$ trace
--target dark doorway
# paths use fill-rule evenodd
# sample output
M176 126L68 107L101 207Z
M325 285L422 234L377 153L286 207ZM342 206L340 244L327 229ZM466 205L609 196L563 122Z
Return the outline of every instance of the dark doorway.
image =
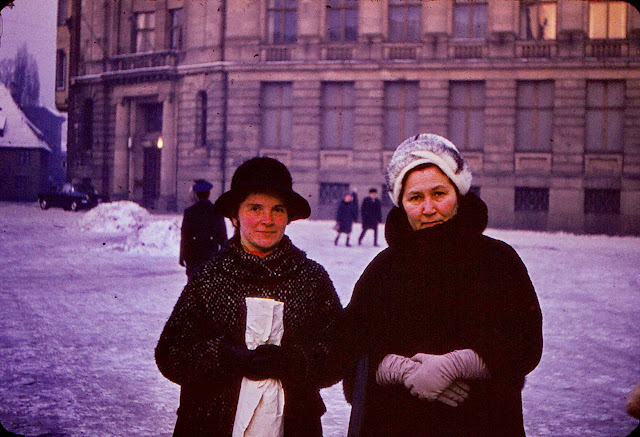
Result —
M161 149L160 149L154 145L153 146L144 148L143 179L143 206L148 209L155 209L157 200L159 195L160 181L160 173Z

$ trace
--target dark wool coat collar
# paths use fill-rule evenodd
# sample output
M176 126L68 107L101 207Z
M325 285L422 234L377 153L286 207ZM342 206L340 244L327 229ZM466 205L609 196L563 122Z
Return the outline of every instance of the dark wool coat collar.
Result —
M385 238L391 248L401 247L409 245L413 242L457 240L481 235L486 228L488 221L488 211L486 205L479 197L471 192L460 198L458 211L452 219L440 225L415 231L411 227L404 209L394 207L388 214L385 226Z
M240 237L236 235L226 242L222 249L218 253L222 260L222 269L230 275L240 280L249 282L282 279L295 274L299 271L302 262L306 257L306 253L294 246L289 237L285 235L273 252L264 257L249 253L244 250L240 241Z

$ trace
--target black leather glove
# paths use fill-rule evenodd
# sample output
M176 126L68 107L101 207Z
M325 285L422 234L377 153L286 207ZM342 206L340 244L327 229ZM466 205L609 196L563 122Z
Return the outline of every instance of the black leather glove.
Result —
M255 350L249 350L245 343L239 344L226 342L221 345L220 355L220 359L222 366L229 370L242 376L245 376L250 379L256 380L265 379L255 374L253 368L253 358L255 354Z
M269 344L257 346L252 357L252 369L255 375L260 375L264 379L271 378L283 380L289 378L292 372L289 357L285 349L280 346Z

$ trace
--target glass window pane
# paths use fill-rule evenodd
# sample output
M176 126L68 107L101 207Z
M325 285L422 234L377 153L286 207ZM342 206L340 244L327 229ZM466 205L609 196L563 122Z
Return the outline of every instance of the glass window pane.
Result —
M621 151L623 148L623 140L624 120L623 111L619 110L609 110L607 113L607 135L606 142L607 140L606 149L608 151Z
M472 82L470 85L470 107L485 107L485 88L484 83Z
M474 5L473 10L474 17L473 18L473 38L485 38L487 34L487 5Z
M554 86L553 82L548 81L544 81L539 83L538 90L538 107L553 107L553 98Z
M288 43L292 43L296 42L297 34L296 11L287 11L285 14L285 35L284 42Z
M263 111L263 137L264 147L269 148L276 148L278 141L278 110L274 109L267 109Z
M402 140L400 135L401 119L401 114L399 110L387 109L385 119L385 148L388 150L393 150L399 145Z
M343 94L342 92L343 106L353 106L354 104L354 84L352 83L346 83L342 88Z
M557 8L555 3L545 3L540 6L539 24L541 28L541 33L542 39L547 40L556 40L556 12Z
M407 41L420 41L421 31L421 7L410 7L408 10L407 36Z
M352 110L345 110L342 114L342 147L352 149L354 142L354 114Z
M341 11L338 9L329 9L327 15L329 38L330 41L337 41L341 40Z
M521 151L527 151L531 150L533 146L532 142L533 136L533 126L534 110L519 109L517 113L516 122L516 150Z
M449 116L448 138L457 146L461 148L465 148L466 115L466 111L462 110L451 110Z
M292 110L286 109L281 111L281 125L280 129L281 133L281 141L279 146L289 148L292 144L292 128L293 124L292 117Z
M467 88L468 88L466 83L460 83L452 82L450 90L450 100L453 106L459 107L460 106L466 106L467 98Z
M345 11L345 33L344 37L345 41L357 41L357 21L358 13L357 9L350 9Z
M272 42L278 44L283 42L283 36L281 32L281 24L283 19L282 16L282 12L278 11L271 11L271 20L269 21L270 29L270 33L272 36Z
M532 107L534 104L534 87L533 82L526 82L522 81L518 83L517 92L517 103L519 107Z
M389 8L389 40L395 42L404 40L404 13L403 9L399 8Z
M468 142L469 140L468 148L471 150L482 150L484 146L484 111L476 110L469 111Z
M402 103L402 89L400 85L396 83L387 83L385 91L385 106L390 107L399 107Z
M606 2L589 2L589 12L590 16L589 27L589 37L593 39L602 38L606 38L607 28L606 20L607 12L607 6Z
M281 101L283 106L292 106L293 103L292 98L292 85L289 83L283 83L278 85L281 87L282 94Z
M454 5L454 37L459 38L470 38L469 30L470 10L469 6L463 5Z
M608 37L622 39L626 38L626 23L627 19L626 14L627 7L625 2L619 1L609 3L609 18Z
M338 103L337 94L338 96L338 89L337 84L333 83L324 83L323 86L323 91L322 96L323 102L323 106L328 107L336 107Z
M622 107L624 104L624 84L621 82L609 82L607 89L607 106L612 107Z
M414 82L404 83L404 106L408 108L418 108L419 89L418 84Z
M543 151L547 152L552 150L552 128L553 122L552 115L552 111L548 110L539 110L537 114L537 124L536 141L537 139L536 150L539 151Z
M604 82L593 82L588 82L587 87L587 107L602 107L604 103Z
M323 116L323 148L335 148L337 144L337 122L338 118L337 115L337 111L333 110L326 109Z
M411 136L416 135L420 133L418 129L418 117L417 110L413 109L414 110L406 110L404 118L404 128L401 134L402 138L407 138Z
M585 147L587 151L596 152L603 151L602 137L603 131L603 123L604 111L598 110L588 110L586 114L586 142Z

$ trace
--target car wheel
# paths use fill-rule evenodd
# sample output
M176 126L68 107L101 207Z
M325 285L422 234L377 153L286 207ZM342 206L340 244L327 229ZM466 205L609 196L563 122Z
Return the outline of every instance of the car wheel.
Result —
M39 203L41 208L41 209L45 210L49 208L49 204L48 204L47 200L43 199L41 199Z
M78 211L78 203L75 201L73 201L70 205L70 210L73 211L73 212Z

